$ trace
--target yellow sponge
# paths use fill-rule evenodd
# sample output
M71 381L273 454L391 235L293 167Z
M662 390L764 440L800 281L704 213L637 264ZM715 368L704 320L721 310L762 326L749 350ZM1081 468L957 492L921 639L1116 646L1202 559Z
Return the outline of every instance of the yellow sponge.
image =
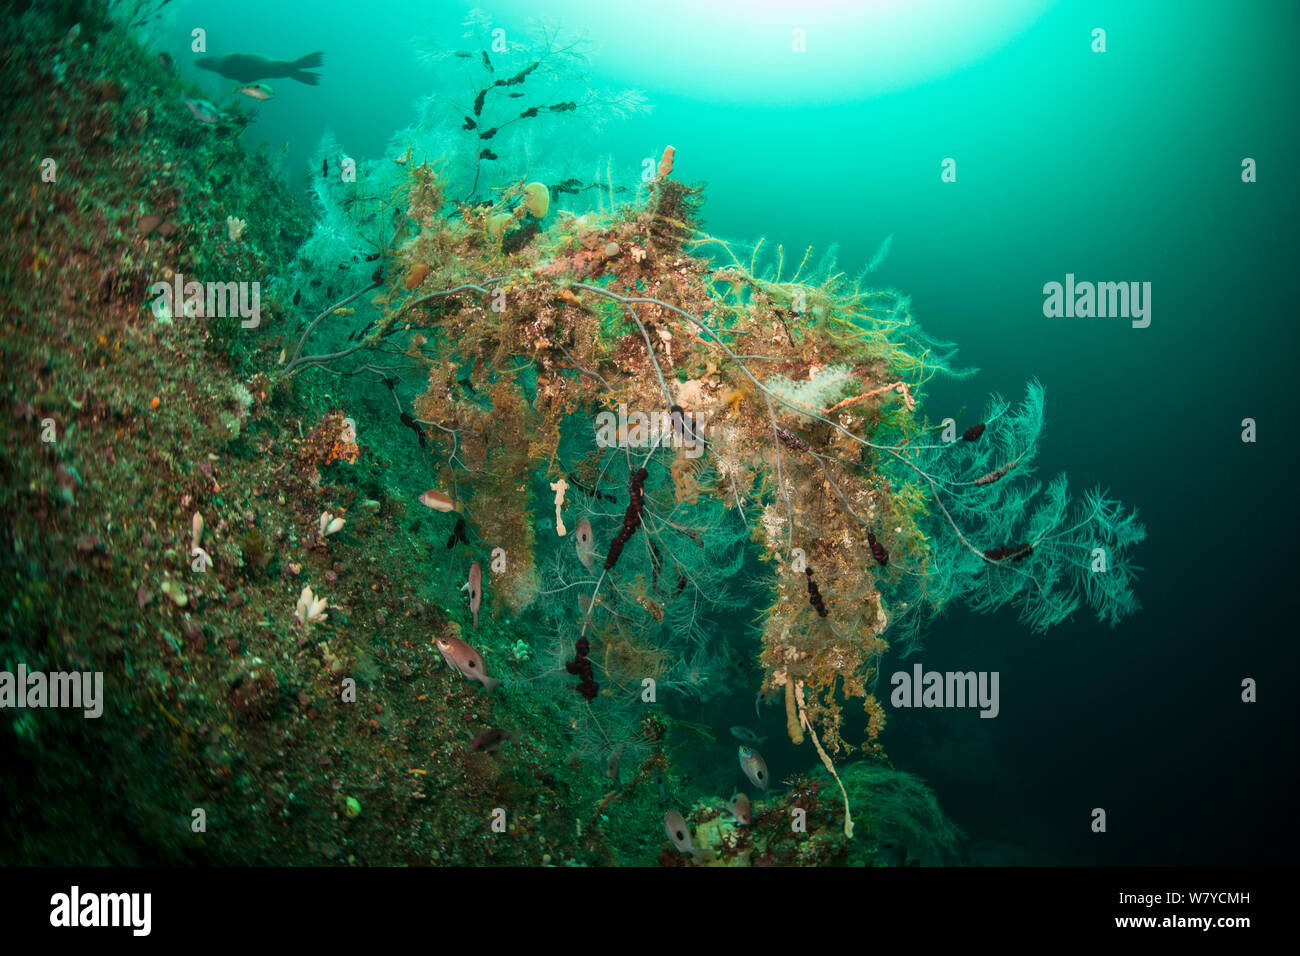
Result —
M523 191L526 198L526 203L529 210L536 218L544 218L549 208L549 190L545 184L538 182L533 182L524 186Z

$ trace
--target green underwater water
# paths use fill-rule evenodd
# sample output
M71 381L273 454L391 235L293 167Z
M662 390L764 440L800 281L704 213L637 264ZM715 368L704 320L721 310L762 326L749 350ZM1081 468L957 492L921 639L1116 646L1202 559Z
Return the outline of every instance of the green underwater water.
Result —
M665 6L657 17L582 3L549 7L383 4L371 9L181 3L15 5L6 27L5 160L26 177L4 196L5 378L3 671L102 674L103 717L0 701L5 864L848 866L1243 864L1289 860L1295 740L1278 698L1251 688L1295 663L1285 613L1294 570L1291 417L1296 188L1282 166L1297 142L1292 5L920 4L917 11ZM194 315L183 280L234 285L220 315ZM208 63L245 51L308 65ZM1088 314L1087 284L1122 314ZM660 416L660 433L636 433L635 413ZM664 826L671 812L683 815L688 846ZM1051 312L1052 282L1071 304Z

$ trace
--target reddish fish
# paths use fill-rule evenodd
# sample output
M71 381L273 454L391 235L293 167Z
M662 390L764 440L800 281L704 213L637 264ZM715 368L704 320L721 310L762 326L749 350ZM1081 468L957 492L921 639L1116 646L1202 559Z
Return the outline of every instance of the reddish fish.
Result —
M738 754L741 768L751 782L766 793L769 785L769 778L768 769L764 759L758 752L749 747L741 745Z
M752 811L749 798L744 792L736 791L727 803L727 810L739 825L749 825L752 821Z
M430 489L420 495L419 499L422 504L431 509L442 512L448 512L456 509L456 505L451 497L435 489Z
M480 654L469 644L459 639L451 637L435 637L434 643L447 665L458 672L467 679L479 681L489 691L500 684L499 680L486 676L484 662Z
M473 617L473 626L476 631L478 613L481 603L481 567L477 561L472 563L469 573L467 585L469 591L470 607Z

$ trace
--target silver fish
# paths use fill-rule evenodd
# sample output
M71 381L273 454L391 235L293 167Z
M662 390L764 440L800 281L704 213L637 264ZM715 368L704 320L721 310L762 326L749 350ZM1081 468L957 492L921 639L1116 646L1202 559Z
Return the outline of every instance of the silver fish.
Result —
M676 848L695 857L699 856L701 851L694 846L689 827L679 812L671 810L665 813L664 820L665 830L669 839Z
M595 557L595 548L593 532L589 520L583 516L578 522L575 532L575 545L578 558L589 571L593 569Z
M469 573L468 580L470 607L473 617L473 628L477 629L478 612L481 604L481 582L482 578L480 565L477 561L472 563Z
M208 124L215 124L220 120L221 115L217 108L209 101L182 97L181 100L198 121Z
M457 638L440 636L434 639L434 643L447 665L469 680L478 680L489 691L500 684L499 680L486 676L483 658L471 645Z
M767 766L763 757L755 750L741 744L738 753L740 765L749 780L763 791L767 791L769 784L769 775Z
M247 96L260 102L274 97L274 93L272 89L269 85L262 83L255 83L235 88L233 92Z

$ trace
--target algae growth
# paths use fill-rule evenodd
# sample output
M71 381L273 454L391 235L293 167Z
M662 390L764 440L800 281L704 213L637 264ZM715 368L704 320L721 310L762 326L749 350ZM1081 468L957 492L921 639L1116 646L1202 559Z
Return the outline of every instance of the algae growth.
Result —
M1144 536L1134 514L1098 491L1072 501L1063 477L1040 489L1031 479L1045 396L1035 383L1019 407L997 397L967 423L926 419L926 383L957 374L951 348L924 335L904 295L843 274L829 256L739 245L698 231L703 189L688 182L690 159L666 145L640 177L588 176L558 159L517 174L503 161L520 137L553 135L641 109L630 91L548 100L545 85L582 68L574 46L546 33L499 56L478 95L452 107L432 96L382 157L343 162L333 140L321 143L310 211L240 145L246 106L208 126L177 101L198 94L91 5L74 18L29 11L4 29L32 36L5 70L15 97L2 146L10 169L51 155L57 178L5 190L0 211L17 237L4 245L6 403L4 669L104 672L107 707L95 723L50 709L0 717L6 773L7 863L795 864L953 862L960 837L922 781L890 765L879 672L892 644L914 649L930 620L958 601L986 610L1009 604L1035 630L1085 610L1113 623L1136 609L1128 550ZM772 703L757 715L799 745L802 763L748 785L753 821L738 825L703 766L724 766L737 779L734 741L693 717L702 703L725 693ZM261 284L256 323L187 290L185 279ZM685 809L698 855L683 854L664 838L664 813ZM107 838L79 800L104 808L116 824Z

